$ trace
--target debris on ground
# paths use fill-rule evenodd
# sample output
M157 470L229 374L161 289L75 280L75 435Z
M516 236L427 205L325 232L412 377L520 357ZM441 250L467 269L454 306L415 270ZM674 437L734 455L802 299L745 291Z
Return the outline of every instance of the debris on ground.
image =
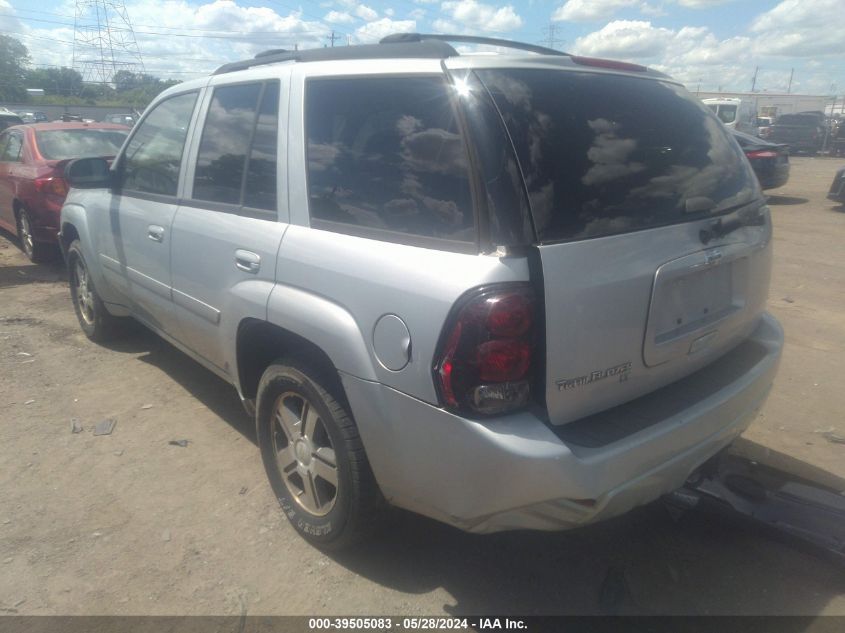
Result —
M161 537L162 541L167 542L171 541L171 533L169 529L165 529L162 533Z
M96 436L105 435L110 435L112 432L116 424L116 420L112 418L108 418L98 423L94 428L93 434Z
M142 410L146 410L150 409L155 405L151 404L144 404L141 408Z
M71 418L71 430L72 434L77 434L83 432L84 428L81 422L78 418Z
M239 492L239 495L245 495L248 490L249 489L245 486L241 488Z
M118 457L123 455L124 454L124 450L122 449L119 450L114 452L113 454Z
M189 440L185 439L180 439L182 440L171 440L167 443L170 445L178 446L183 447L187 447L189 443Z
M827 441L832 443L845 444L845 436L839 435L835 433L831 432L825 432L821 434Z
M791 304L795 302L795 301L792 297L786 296L788 297L784 297L783 300L784 301Z
M32 399L25 401L24 405L29 405L34 403L37 402L33 399Z
M30 357L32 356L32 354L25 352L19 352L15 355L19 356Z

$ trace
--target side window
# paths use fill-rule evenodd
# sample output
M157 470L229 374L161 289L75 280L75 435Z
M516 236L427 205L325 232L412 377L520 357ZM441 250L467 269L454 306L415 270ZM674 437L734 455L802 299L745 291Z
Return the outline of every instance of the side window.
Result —
M121 168L123 173L123 188L132 191L173 196L177 194L179 173L183 151L192 113L197 97L197 92L192 92L169 98L159 103L137 128L125 151Z
M20 155L22 147L22 136L17 133L10 133L8 136L8 140L3 148L2 155L0 158L3 162L16 162L20 160Z
M276 173L278 101L279 82L270 82L216 87L206 118L197 158L192 199L269 210L276 210Z
M3 132L5 133L0 134L0 161L5 161L4 157L5 149L7 143L10 135L8 132Z
M476 237L466 151L450 96L450 87L442 77L421 76L417 77L369 77L312 79L306 86L306 115L308 194L312 226L344 232L343 225L365 230L363 234L375 231L374 236L395 239L381 231L421 237L476 242ZM320 221L333 223L325 227Z

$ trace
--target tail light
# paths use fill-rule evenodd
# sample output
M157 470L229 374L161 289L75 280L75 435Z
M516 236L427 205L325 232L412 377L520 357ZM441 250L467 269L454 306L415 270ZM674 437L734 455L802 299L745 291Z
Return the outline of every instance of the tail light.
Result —
M507 284L478 289L464 296L455 306L443 332L434 365L434 377L442 402L447 408L461 412L488 415L499 414L525 406L528 402L534 362L535 306L533 291L528 284Z
M45 194L58 196L64 198L67 194L69 189L66 181L60 177L47 177L43 178L39 178L34 181L34 185L37 192Z
M775 158L779 155L776 151L768 150L754 150L746 152L746 156L750 159L769 158Z

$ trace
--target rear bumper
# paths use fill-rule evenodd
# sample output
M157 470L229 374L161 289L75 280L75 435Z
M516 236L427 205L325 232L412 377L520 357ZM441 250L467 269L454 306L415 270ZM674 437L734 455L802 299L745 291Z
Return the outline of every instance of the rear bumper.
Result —
M737 437L749 424L767 396L778 367L784 334L774 318L766 314L749 340L711 366L713 374L702 376L698 384L694 375L629 404L614 409L609 422L607 413L594 416L596 428L611 423L617 431L595 435L562 432L571 425L553 429L528 412L487 421L467 420L379 384L345 375L341 376L376 478L391 503L476 533L515 529L565 529L616 516L682 486L691 472ZM631 429L618 429L620 420L631 420ZM712 375L726 376L713 387Z
M770 189L780 187L787 183L790 171L790 167L788 163L777 163L763 166L755 169L758 179L762 189Z

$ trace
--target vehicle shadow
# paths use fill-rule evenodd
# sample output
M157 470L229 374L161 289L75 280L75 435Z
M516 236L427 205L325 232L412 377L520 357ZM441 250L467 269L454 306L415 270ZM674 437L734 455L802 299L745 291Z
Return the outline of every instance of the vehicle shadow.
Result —
M741 521L734 521L697 511L688 511L679 517L658 501L616 519L562 533L516 532L475 536L402 510L391 510L388 523L377 537L348 552L329 554L335 561L356 574L398 592L415 595L444 591L442 609L451 614L550 614L691 615L717 614L818 615L833 601L845 595L845 577L842 567L819 553L774 537L770 532ZM253 424L243 410L233 388L148 330L139 327L136 335L111 346L115 351L136 354L140 360L159 368L250 441L256 442ZM845 480L750 442L742 441L743 454L843 491Z
M803 204L809 201L807 198L783 195L771 194L767 196L767 204L779 206L790 206Z
M137 355L138 360L152 365L161 370L205 405L215 414L253 443L258 445L253 422L246 413L233 386L199 365L198 363L145 327L128 318L125 326L127 330L126 335L102 345L107 348L120 353Z

